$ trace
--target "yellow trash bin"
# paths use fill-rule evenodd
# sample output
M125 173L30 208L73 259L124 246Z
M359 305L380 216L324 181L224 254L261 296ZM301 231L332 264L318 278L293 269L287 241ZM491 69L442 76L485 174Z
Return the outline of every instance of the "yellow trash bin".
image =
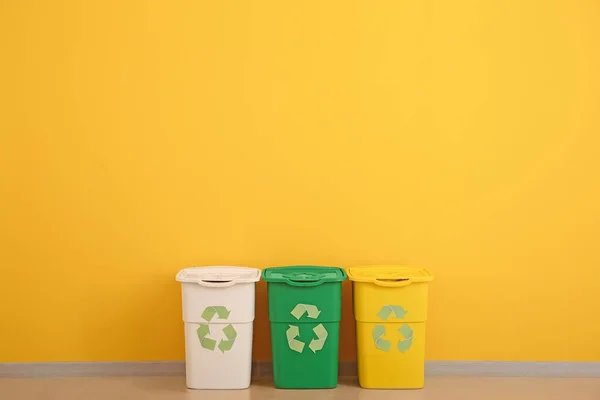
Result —
M356 322L358 379L361 387L377 389L409 389L422 388L424 384L424 361L428 295L428 283L434 278L426 269L395 266L374 266L348 268L348 277L353 283L353 291L354 313Z

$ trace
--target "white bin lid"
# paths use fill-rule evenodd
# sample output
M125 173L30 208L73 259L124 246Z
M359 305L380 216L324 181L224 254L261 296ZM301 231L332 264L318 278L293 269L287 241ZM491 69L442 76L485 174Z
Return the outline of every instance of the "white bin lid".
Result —
M224 287L233 285L237 283L252 283L260 280L261 270L254 268L226 266L217 266L213 267L193 267L180 270L176 276L176 280L183 283L195 283L209 287Z

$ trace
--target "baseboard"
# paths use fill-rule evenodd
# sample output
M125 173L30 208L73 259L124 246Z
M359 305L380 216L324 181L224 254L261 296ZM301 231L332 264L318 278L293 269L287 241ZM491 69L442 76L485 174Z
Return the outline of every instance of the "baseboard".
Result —
M551 362L487 361L427 361L425 368L427 376L470 376L493 377L589 377L600 378L600 362Z
M46 363L0 363L0 378L32 378L65 377L124 376L183 376L185 372L184 361L154 361L152 362L68 362ZM427 376L469 376L492 377L589 377L600 378L600 362L514 362L492 361L427 361L425 368ZM253 361L253 377L272 377L272 363L268 361ZM341 361L339 367L339 376L344 377L356 377L356 361Z
M106 376L180 376L185 375L185 366L184 362L178 361L158 361L154 362L66 362L44 363L0 363L0 378L36 378L59 377L83 377Z

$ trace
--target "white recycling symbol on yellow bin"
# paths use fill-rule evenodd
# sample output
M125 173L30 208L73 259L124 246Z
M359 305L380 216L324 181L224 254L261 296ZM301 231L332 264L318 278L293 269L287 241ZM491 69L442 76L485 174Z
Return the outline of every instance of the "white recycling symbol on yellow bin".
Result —
M391 347L391 342L383 338L386 332L385 326L377 323L372 332L373 337L376 348L383 351L388 352ZM408 324L404 323L398 330L404 339L399 340L397 346L398 350L404 353L411 347L414 332L413 331ZM403 319L407 312L400 306L390 305L386 305L377 313L378 317L384 320L386 320L393 314L396 318Z
M324 347L328 334L326 329L323 324L319 324L312 329L316 337L312 339L308 346L311 351L315 353ZM299 326L290 325L286 332L287 343L291 350L300 353L304 351L305 343L297 339L296 339L300 334ZM315 305L305 304L297 304L291 312L294 317L299 320L305 313L309 319L317 319L321 312Z

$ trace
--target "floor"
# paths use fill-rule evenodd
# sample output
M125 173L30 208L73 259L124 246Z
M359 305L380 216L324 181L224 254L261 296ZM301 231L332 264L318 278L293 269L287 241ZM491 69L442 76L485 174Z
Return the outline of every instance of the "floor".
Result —
M390 400L394 399L411 400L493 400L497 399L508 400L559 400L600 400L600 378L481 378L459 377L432 377L427 379L425 389L413 391L362 390L353 380L342 381L336 390L314 390L295 391L274 389L268 382L255 382L249 390L233 391L192 391L185 388L184 377L108 377L106 378L58 378L36 379L0 379L0 399L31 400L142 400L189 400L193 399L228 400L305 400L334 400L338 399L353 400Z

